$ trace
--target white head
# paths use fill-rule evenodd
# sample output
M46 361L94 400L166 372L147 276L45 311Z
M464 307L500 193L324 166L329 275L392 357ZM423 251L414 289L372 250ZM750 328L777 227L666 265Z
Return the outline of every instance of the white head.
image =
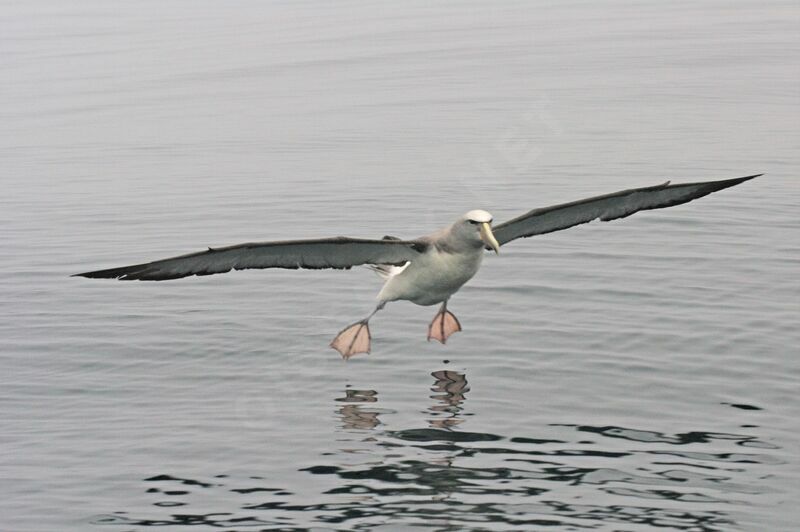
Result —
M478 244L484 244L494 249L496 253L499 253L499 244L492 233L491 226L493 218L491 214L484 210L477 209L470 211L465 214L454 224L453 229L466 238L473 240Z
M491 223L493 219L492 215L488 212L480 209L475 209L477 210L472 210L464 214L463 218L469 221L476 223Z

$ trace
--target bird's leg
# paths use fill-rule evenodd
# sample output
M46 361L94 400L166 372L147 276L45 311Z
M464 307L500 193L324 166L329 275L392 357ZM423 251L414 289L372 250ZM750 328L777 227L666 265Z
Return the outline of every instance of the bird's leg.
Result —
M330 344L330 346L338 351L342 356L346 360L355 355L361 353L370 353L371 336L369 330L368 323L372 316L384 307L387 302L381 301L372 312L367 317L348 326L337 334Z
M434 339L445 345L448 337L454 333L462 330L459 322L455 315L447 310L447 299L442 304L438 312L434 317L429 326L428 335L428 341Z

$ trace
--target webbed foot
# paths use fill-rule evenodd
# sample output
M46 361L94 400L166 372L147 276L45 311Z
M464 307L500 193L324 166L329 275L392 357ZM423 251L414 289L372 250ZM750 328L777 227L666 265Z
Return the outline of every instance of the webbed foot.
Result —
M330 346L338 351L342 356L346 360L355 355L361 353L370 354L371 338L367 320L362 320L348 326L344 329L331 341Z
M448 337L455 333L462 330L459 322L455 315L447 310L445 302L430 324L428 331L428 341L434 339L445 345Z

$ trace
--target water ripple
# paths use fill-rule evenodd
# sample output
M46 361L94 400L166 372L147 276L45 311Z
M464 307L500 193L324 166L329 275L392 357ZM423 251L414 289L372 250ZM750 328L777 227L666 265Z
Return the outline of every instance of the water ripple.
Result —
M298 473L323 479L315 492L295 493L274 477L218 475L212 478L194 479L162 473L143 479L145 493L152 497L153 517L134 517L126 510L92 518L95 525L255 527L304 522L311 526L355 529L370 528L398 520L411 526L456 526L460 528L554 526L592 529L600 522L700 531L724 531L737 524L733 509L747 503L744 498L775 492L770 486L745 480L748 466L773 467L783 463L776 456L731 452L689 451L684 448L759 446L766 450L778 450L752 435L693 431L672 434L626 427L571 424L549 424L550 430L572 430L573 438L531 437L459 430L468 412L466 405L472 388L463 372L441 369L432 373L431 405L422 412L429 426L399 430L383 429L382 419L399 414L394 409L381 407L377 390L348 388L331 401L344 437L338 452L325 452L321 462L297 468ZM237 513L191 513L190 509L208 498L229 500L239 507ZM584 504L580 499L602 495L609 500L606 505ZM607 446L582 439L586 432L603 436ZM181 506L185 513L162 516L158 510ZM659 449L619 448L620 440ZM658 461L668 456L683 458L683 466ZM629 504L633 499L651 501L646 505Z

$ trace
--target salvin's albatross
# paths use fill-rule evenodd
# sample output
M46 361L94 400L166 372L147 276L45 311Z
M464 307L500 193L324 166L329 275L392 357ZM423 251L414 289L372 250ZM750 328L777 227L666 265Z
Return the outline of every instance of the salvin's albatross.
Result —
M483 210L470 210L448 227L427 236L411 240L388 237L381 239L334 238L250 243L218 248L142 264L75 274L83 277L158 281L175 279L196 275L208 275L250 268L325 268L348 269L354 266L365 265L377 271L386 281L378 296L378 304L370 315L344 328L330 343L345 359L359 353L369 353L371 340L368 323L371 317L389 301L407 300L419 305L442 304L428 328L428 338L444 343L452 333L462 330L458 320L447 308L448 299L478 272L485 249L499 252L501 246L516 239L557 231L598 219L608 221L626 217L639 211L679 205L762 175L758 174L739 178L705 182L660 185L628 190L534 210L493 227L491 214Z

